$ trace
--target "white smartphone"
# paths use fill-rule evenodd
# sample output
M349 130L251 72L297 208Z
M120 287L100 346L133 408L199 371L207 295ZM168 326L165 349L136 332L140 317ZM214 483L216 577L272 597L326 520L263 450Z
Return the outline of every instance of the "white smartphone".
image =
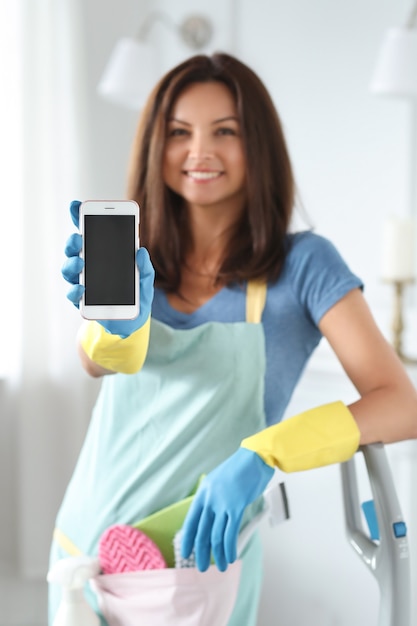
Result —
M82 247L81 256L84 260L84 268L80 275L80 283L86 287L80 305L80 312L83 317L90 320L133 319L139 315L139 273L136 262L136 255L139 245L139 206L135 201L121 200L114 201L89 200L82 202L80 208L80 230L82 237Z

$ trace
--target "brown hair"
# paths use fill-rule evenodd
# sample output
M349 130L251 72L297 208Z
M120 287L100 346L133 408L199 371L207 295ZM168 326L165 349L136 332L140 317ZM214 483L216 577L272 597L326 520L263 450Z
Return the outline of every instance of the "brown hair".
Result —
M193 83L216 81L223 83L229 88L236 103L247 166L247 207L231 238L227 253L219 272L218 279L227 284L262 277L269 281L276 280L281 270L285 256L285 237L291 218L295 195L294 177L280 119L267 89L259 78L249 67L228 54L216 53L211 56L199 55L190 58L169 71L156 85L149 97L140 118L131 156L128 181L128 197L137 201L140 206L140 243L148 249L156 271L156 285L175 292L180 285L180 275L184 252L187 248L188 234L182 199L165 185L162 176L162 164L167 122L174 103L184 88Z

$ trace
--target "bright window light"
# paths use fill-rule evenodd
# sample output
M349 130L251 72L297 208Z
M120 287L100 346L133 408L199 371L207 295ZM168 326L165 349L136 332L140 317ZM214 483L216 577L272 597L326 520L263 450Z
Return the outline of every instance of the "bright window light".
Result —
M22 238L21 234L23 185L22 86L22 61L20 0L1 0L0 5L0 82L2 89L0 100L0 149L1 192L0 263L0 377L14 370L16 362L16 346L20 343L17 334L20 326L19 321L21 313L21 255Z

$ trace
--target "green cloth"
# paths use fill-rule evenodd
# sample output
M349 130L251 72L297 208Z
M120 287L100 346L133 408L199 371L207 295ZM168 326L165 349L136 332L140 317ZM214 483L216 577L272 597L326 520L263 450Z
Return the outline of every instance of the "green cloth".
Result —
M187 512L199 483L197 483L191 494L186 498L154 513L146 518L133 524L134 527L139 529L147 535L159 548L163 556L168 567L175 567L175 555L173 545L174 538L176 534L181 528Z

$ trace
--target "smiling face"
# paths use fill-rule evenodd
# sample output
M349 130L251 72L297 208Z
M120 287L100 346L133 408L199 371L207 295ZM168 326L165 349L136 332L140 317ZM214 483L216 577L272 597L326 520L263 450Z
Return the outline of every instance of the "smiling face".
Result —
M246 164L236 106L229 89L220 82L192 83L180 95L175 102L168 122L163 164L163 175L166 186L184 198L189 207L217 207L231 211L237 215L242 211L245 201Z

